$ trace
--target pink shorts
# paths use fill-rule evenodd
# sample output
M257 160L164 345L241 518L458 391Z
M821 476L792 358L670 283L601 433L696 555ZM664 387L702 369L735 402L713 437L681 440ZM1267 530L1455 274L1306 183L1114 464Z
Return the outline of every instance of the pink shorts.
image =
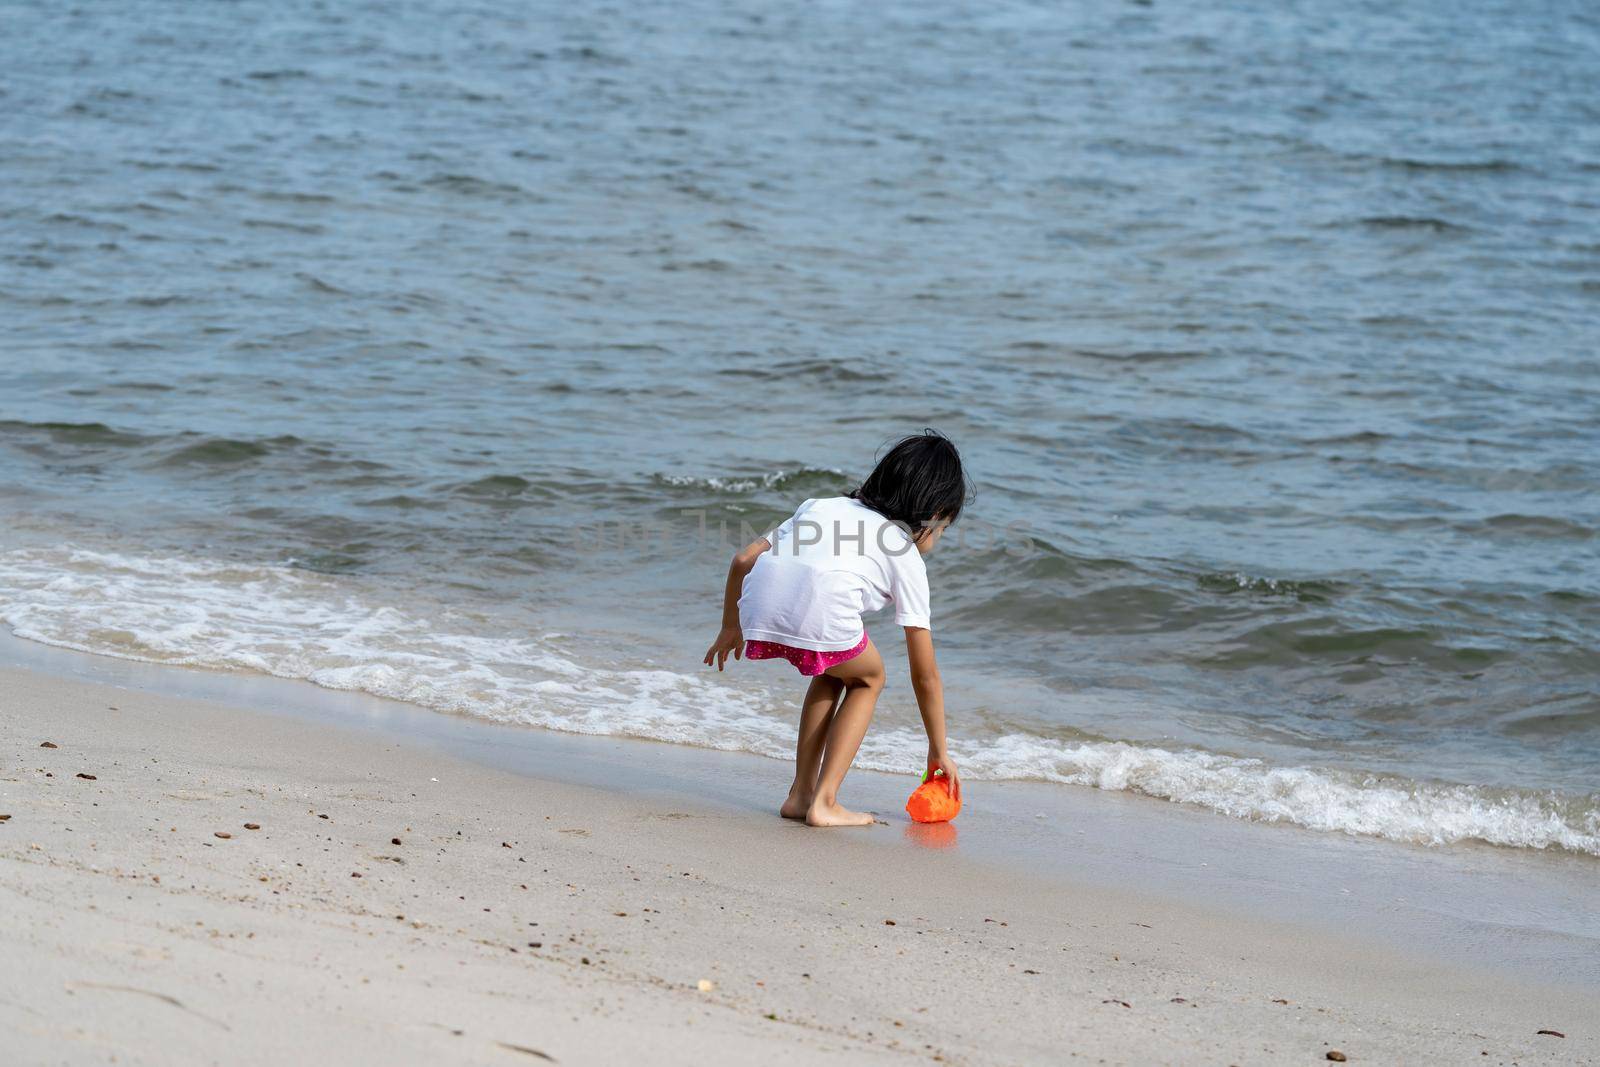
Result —
M816 676L822 674L831 667L854 658L866 648L869 639L865 631L860 641L850 649L839 651L818 651L799 648L783 644L753 640L746 642L744 656L748 660L779 658L784 658L791 662L803 676Z

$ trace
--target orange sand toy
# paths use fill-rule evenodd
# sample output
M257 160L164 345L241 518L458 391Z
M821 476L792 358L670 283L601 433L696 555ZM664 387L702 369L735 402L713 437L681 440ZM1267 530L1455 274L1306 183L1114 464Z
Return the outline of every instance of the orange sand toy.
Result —
M912 820L921 823L940 823L952 821L962 809L960 800L951 796L949 782L943 774L937 774L931 778L925 775L923 783L910 795L905 809Z

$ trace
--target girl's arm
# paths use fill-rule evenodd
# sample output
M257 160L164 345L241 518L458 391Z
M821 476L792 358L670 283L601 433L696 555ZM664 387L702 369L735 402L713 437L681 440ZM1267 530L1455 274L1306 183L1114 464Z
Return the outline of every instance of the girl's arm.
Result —
M911 678L929 742L927 767L930 774L936 770L942 771L948 779L952 797L960 799L960 785L957 769L948 752L942 682L937 666L930 630L920 627L905 627Z
M719 671L723 670L727 656L732 653L735 659L742 659L743 642L737 604L742 591L743 580L753 567L761 554L772 547L764 536L746 546L735 555L730 566L725 587L721 629L702 661L707 665L715 664Z

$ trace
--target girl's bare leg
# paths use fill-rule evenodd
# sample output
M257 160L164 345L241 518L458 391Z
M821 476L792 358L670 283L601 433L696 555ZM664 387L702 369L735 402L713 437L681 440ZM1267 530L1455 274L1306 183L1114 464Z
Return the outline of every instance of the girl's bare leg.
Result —
M804 699L797 743L795 777L787 798L780 808L780 814L785 818L804 819L815 795L818 772L829 727L845 685L839 679L823 674L813 678Z
M805 817L808 824L814 826L852 826L869 825L874 821L871 814L851 811L838 805L837 793L866 733L884 683L883 663L876 647L870 641L861 654L828 670L825 676L832 676L844 684L843 698L828 727L824 754L814 797Z

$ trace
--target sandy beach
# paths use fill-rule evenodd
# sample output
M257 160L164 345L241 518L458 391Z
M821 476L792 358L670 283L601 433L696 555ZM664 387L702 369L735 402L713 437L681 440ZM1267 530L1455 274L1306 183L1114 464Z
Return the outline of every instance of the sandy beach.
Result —
M857 833L808 831L747 804L696 803L652 789L603 789L508 772L379 732L15 668L0 669L4 756L0 789L0 884L7 920L0 928L0 1015L13 1063L549 1062L606 1064L644 1055L661 1063L842 1062L1270 1064L1299 1062L1450 1063L1591 1063L1597 1055L1594 988L1438 961L1305 925L1265 921L1175 898L973 862L958 849L884 847L903 821ZM644 765L666 747L616 741ZM557 750L571 738L520 730Z

